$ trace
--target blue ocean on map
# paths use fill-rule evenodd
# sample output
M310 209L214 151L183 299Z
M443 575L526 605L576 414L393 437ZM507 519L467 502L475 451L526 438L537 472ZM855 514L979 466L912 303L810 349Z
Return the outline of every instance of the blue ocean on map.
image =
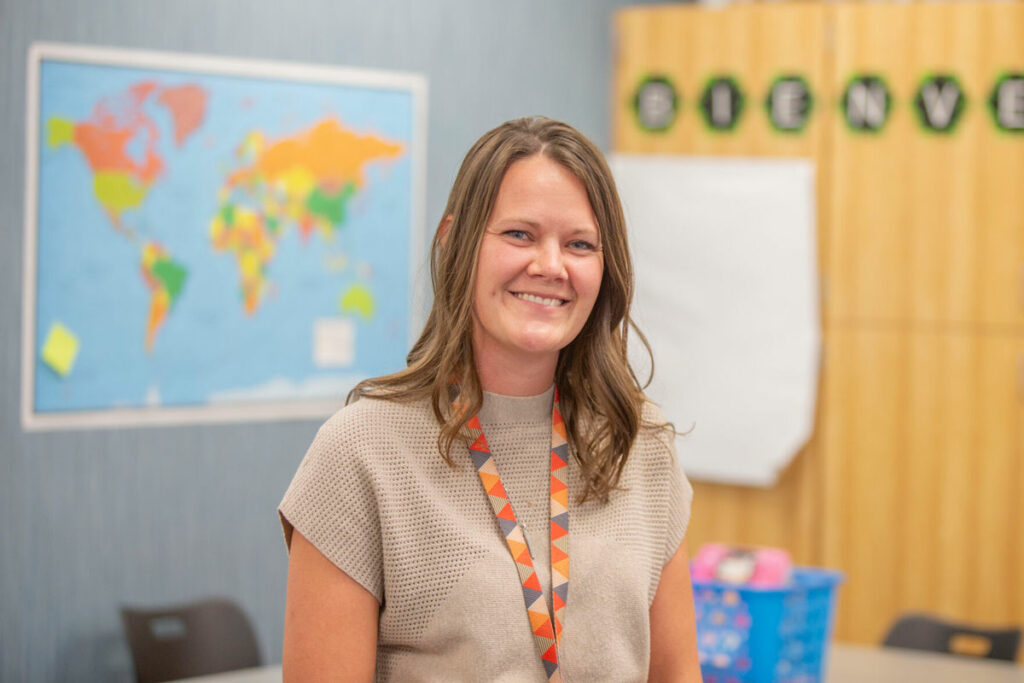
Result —
M37 414L341 397L358 379L400 370L409 346L413 217L413 95L407 90L43 60L40 73L36 249L34 407Z

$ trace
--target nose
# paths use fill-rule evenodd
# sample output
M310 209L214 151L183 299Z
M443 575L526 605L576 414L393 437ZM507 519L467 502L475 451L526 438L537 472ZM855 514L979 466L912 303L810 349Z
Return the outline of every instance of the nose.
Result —
M568 275L566 270L564 256L561 246L557 240L551 239L539 241L534 249L533 257L527 269L527 274L552 279L567 279Z

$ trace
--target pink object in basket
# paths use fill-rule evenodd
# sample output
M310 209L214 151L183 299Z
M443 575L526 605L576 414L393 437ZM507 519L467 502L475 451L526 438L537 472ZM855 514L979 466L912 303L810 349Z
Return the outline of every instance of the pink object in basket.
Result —
M717 581L754 587L770 588L784 585L789 581L792 564L789 554L785 550L774 548L733 546L712 543L701 546L691 565L691 575L694 580Z

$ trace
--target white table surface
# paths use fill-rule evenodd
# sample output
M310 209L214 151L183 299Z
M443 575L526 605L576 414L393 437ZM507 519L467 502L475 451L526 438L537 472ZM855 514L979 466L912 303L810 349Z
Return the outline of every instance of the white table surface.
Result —
M986 683L1024 683L1024 668L1009 662L990 660L896 648L844 644L834 643L829 650L827 668L828 672L827 683Z
M833 643L829 650L826 683L1024 683L1024 668L1011 663L901 649ZM280 683L282 674L280 665L269 666L187 679L191 683Z

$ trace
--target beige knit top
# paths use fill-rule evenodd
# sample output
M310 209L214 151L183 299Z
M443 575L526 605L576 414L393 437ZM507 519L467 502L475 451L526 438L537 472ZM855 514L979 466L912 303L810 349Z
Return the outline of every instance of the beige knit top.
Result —
M444 463L437 451L438 426L428 402L401 403L363 398L338 412L321 427L278 508L289 545L293 527L381 602L376 673L380 681L545 681L524 605L518 574L466 448L458 443L453 451L455 469ZM565 681L645 681L649 662L649 611L663 567L684 539L693 491L676 463L671 435L642 429L624 471L620 491L613 491L609 503L576 502L583 485L575 460L570 460L570 581L560 658ZM549 494L550 423L553 388L541 395L522 398L486 394L480 417L507 492L525 532L541 584L550 601ZM658 408L648 403L645 419L665 421Z

